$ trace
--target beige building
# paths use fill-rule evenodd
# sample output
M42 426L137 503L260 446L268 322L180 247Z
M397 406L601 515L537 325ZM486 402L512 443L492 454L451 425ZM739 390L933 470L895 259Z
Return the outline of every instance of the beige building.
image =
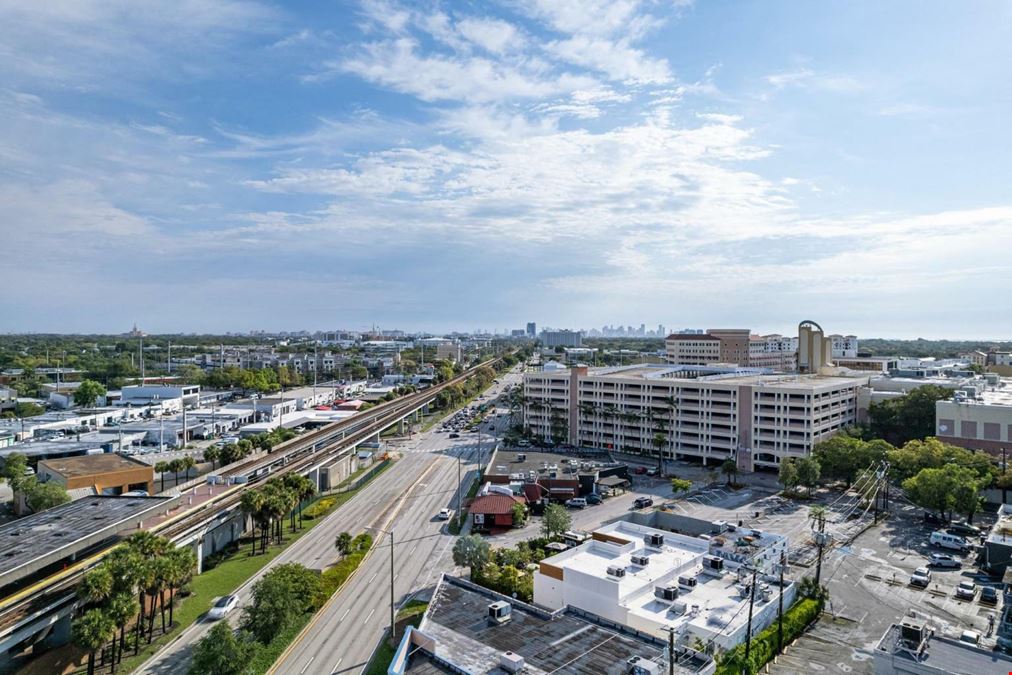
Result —
M719 362L721 354L721 340L715 336L704 334L671 334L665 340L666 361L673 365L703 365Z
M1012 381L998 379L994 374L988 374L990 383L964 387L955 392L953 399L936 401L936 434L940 441L970 449L984 450L999 455L1003 449L1012 449Z
M43 482L54 481L69 491L75 490L100 495L119 495L129 491L142 490L154 495L154 471L152 466L140 461L116 454L106 453L44 460L39 461L37 471L39 480Z
M797 362L797 339L776 334L762 336L753 334L747 329L710 329L704 334L671 334L665 340L665 359L668 364L677 365L731 364L741 366L772 369L784 372L795 371Z
M750 369L731 366L658 366L640 365L590 370L582 367L524 375L525 423L535 436L584 446L656 457L653 440L659 430L664 436L663 456L670 459L697 459L708 465L735 457L743 470L777 466L783 457L806 457L817 443L856 421L858 388L867 384L868 377L761 375Z
M448 360L454 362L458 362L462 360L462 351L459 343L450 341L441 343L436 346L436 360Z

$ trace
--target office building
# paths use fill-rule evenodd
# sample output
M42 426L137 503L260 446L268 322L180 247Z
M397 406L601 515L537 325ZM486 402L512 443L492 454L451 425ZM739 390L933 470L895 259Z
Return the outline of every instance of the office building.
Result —
M541 332L541 340L545 348L566 347L582 347L582 335L579 331L563 330L546 331Z
M817 443L857 420L857 390L868 383L868 376L773 375L763 370L728 366L672 366L645 364L594 369L582 366L530 373L524 375L524 423L536 436L585 447L656 456L653 440L658 430L664 434L663 456L670 459L697 459L710 466L735 457L741 470L777 466L783 457L806 457Z
M798 338L782 336L778 334L754 335L747 329L710 329L705 332L685 332L668 335L665 340L665 361L673 365L693 365L724 364L771 369L782 372L793 372L797 366Z
M751 570L748 560L733 560L711 551L711 541L722 537L694 537L618 520L595 531L590 539L576 547L543 560L534 574L534 603L553 611L568 606L578 608L637 631L658 637L666 637L668 629L674 631L677 645L693 645L698 640L722 650L731 649L745 640L748 611L739 611L749 606ZM794 585L787 578L781 590L776 574L758 573L752 620L753 632L760 631L775 619L779 605L778 596L783 589L785 609L793 603L796 593ZM779 561L781 551L786 551L786 538L778 537L771 555Z
M834 359L843 358L853 358L858 356L859 342L857 337L853 335L845 335L834 334L829 336L831 343L832 356Z
M719 362L721 354L721 342L718 336L680 333L669 335L665 340L665 358L668 363L674 365L705 365Z
M526 326L526 332L528 337L532 339L536 338L537 334L536 323L534 322L528 322Z

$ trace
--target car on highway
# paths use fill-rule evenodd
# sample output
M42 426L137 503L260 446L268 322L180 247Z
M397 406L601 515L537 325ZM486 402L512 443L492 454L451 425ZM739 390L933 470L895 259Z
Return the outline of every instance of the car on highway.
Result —
M917 567L909 580L910 585L914 586L918 586L926 588L930 583L931 579L931 571L926 567Z
M640 509L648 507L653 505L653 501L652 498L646 497L639 497L634 500L633 504L633 508Z
M453 510L448 508L442 508L437 515L437 520L449 520L453 514Z
M997 605L998 601L998 594L996 589L991 586L982 586L979 599L980 604Z
M238 596L234 595L228 595L220 598L214 603L208 613L208 617L215 620L224 618L236 608L238 604Z
M952 556L944 554L934 553L929 557L928 566L931 567L957 569L961 568L961 562Z
M961 599L972 600L976 597L976 585L973 581L965 580L960 582L956 589L956 597Z
M587 500L583 498L578 497L569 499L565 503L566 507L571 508L576 508L581 509L585 508L588 504Z

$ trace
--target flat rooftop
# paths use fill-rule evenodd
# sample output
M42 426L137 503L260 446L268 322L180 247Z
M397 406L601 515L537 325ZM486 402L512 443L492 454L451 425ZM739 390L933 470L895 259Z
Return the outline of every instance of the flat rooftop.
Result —
M139 521L157 511L165 509L174 500L164 497L126 497L95 496L81 499L9 522L0 527L0 587L21 579L51 564L127 530L136 530Z
M97 454L41 460L51 469L67 478L76 478L94 475L151 468L148 464L113 453Z
M511 451L499 450L493 456L486 470L486 475L503 476L522 473L527 474L534 470L540 478L546 478L553 470L558 478L567 478L576 479L579 473L589 473L598 468L618 466L620 464L595 461L550 452L532 451ZM526 455L525 459L521 462L518 455ZM477 441L477 435L473 436Z
M997 651L985 650L951 638L933 635L927 639L927 647L918 659L906 651L898 648L901 627L897 624L892 624L876 647L876 661L883 655L890 655L893 660L910 664L905 666L904 670L908 669L912 672L935 672L956 675L981 675L1012 672L1012 658Z
M490 624L487 620L488 605L505 597L445 576L436 588L420 627L421 632L435 639L435 656L471 673L499 673L499 657L503 652L510 651L523 657L529 672L574 675L594 675L627 673L627 660L635 656L666 664L662 672L667 672L666 646L662 640L649 638L602 625L592 616L571 609L549 614L513 600L510 621L504 624ZM697 672L709 663L709 658L690 654L674 670L681 675ZM423 657L415 670L413 661L408 673L443 673L442 666Z

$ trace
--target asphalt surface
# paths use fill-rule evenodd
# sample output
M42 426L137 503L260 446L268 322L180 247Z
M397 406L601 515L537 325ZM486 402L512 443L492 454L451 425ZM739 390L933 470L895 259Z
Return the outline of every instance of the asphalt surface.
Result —
M296 562L321 570L337 561L333 542L338 533L346 531L356 534L370 527L393 530L395 545L395 604L402 605L417 591L433 585L441 572L454 570L450 549L454 539L447 531L447 523L436 519L436 514L444 507L455 508L458 489L458 456L464 486L474 477L478 460L487 461L495 440L488 434L479 434L462 433L460 438L451 439L435 425L432 430L390 442L391 449L401 454L402 458L303 537L294 542L238 590L239 605L227 619L236 626L244 606L248 603L251 586L277 564ZM390 573L389 536L373 532L376 544L357 572L321 611L304 638L281 660L277 673L361 673L390 623ZM213 627L214 622L203 617L136 671L161 675L187 673L194 645ZM485 394L495 396L509 383L519 382L519 375L509 374ZM496 425L500 430L507 423L504 416Z

